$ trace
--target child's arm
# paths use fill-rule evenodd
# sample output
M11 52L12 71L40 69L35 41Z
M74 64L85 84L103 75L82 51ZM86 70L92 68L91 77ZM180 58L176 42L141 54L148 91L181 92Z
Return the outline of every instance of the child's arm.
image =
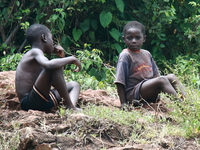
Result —
M117 83L116 82L117 90L121 104L121 107L124 108L127 103L125 93L125 89L123 84Z
M160 75L160 73L158 67L152 57L151 55L151 57L152 67L154 75L153 78L159 77Z
M80 62L76 57L72 56L61 58L60 58L49 60L45 57L42 51L38 49L34 49L33 55L37 62L43 67L47 69L57 69L61 68L66 65L68 64L72 64L72 63L76 65L79 68L75 70L76 72L81 70L81 64Z

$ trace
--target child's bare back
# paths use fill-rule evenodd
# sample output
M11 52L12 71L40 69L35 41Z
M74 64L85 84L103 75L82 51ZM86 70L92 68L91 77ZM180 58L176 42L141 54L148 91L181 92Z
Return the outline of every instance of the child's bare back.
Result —
M79 60L73 56L69 57L64 57L64 49L60 46L53 46L52 35L50 31L46 26L39 24L32 24L28 29L26 33L26 40L31 44L32 49L27 52L22 58L17 68L16 73L16 77L15 81L16 85L16 91L20 101L22 109L25 110L33 109L36 110L43 110L41 111L47 110L55 106L59 105L60 101L63 100L63 104L68 108L76 110L78 109L75 106L79 96L80 90L80 86L77 82L73 81L66 83L63 76L63 66L73 63L78 67L75 71L77 72L81 70L81 64ZM60 58L49 60L44 54L51 55L49 54L56 53ZM51 89L53 85L54 89Z
M20 100L24 97L30 92L34 85L36 80L43 68L42 67L35 59L32 54L35 49L31 49L31 50L27 52L21 60L19 64L18 65L16 72L16 81L15 85L16 87L16 91Z

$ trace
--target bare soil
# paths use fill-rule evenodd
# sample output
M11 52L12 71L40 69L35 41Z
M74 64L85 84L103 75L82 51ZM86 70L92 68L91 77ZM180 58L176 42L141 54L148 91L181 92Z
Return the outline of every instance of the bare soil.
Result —
M8 138L9 141L14 137L19 138L19 143L16 149L21 150L91 150L98 150L102 149L115 150L170 150L174 149L181 150L199 150L194 140L187 140L180 137L167 137L160 143L139 144L132 141L128 142L126 145L120 144L120 141L124 141L130 138L133 127L127 126L123 126L119 124L109 122L106 120L97 120L90 116L88 116L82 113L77 113L61 116L56 108L48 112L44 112L32 110L26 111L21 110L20 104L15 91L14 81L15 77L15 71L10 71L6 72L0 72L0 140ZM96 105L103 105L106 107L114 108L115 107L120 109L120 104L119 99L111 97L105 90L93 90L89 89L80 93L79 102L82 105L87 105L88 103L92 103ZM153 106L154 111L157 110L158 103L150 107L144 106L151 114L152 108ZM162 110L162 114L156 114L159 115L164 116L168 109L164 107L158 110ZM78 137L77 133L82 133Z

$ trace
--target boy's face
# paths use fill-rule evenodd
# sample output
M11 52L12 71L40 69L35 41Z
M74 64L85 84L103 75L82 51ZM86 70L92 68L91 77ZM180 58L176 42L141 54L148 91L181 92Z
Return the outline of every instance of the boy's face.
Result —
M52 34L50 33L49 32L46 36L46 41L47 39L46 46L46 51L44 51L48 54L51 54L52 53L54 49L53 44Z
M125 43L129 50L130 49L131 51L135 51L140 50L140 49L142 45L144 41L145 43L146 36L142 34L144 33L141 32L141 29L137 28L129 28L124 34L124 35L123 39Z

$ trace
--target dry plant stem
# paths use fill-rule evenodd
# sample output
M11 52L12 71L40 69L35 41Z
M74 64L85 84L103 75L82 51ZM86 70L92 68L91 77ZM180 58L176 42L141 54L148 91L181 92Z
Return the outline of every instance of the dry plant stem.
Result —
M154 110L155 116L155 121L156 119L155 123L156 129L158 132L158 113L146 100L142 98L143 101L153 110ZM157 131L156 133L158 134ZM157 136L158 136L158 135L157 134Z

